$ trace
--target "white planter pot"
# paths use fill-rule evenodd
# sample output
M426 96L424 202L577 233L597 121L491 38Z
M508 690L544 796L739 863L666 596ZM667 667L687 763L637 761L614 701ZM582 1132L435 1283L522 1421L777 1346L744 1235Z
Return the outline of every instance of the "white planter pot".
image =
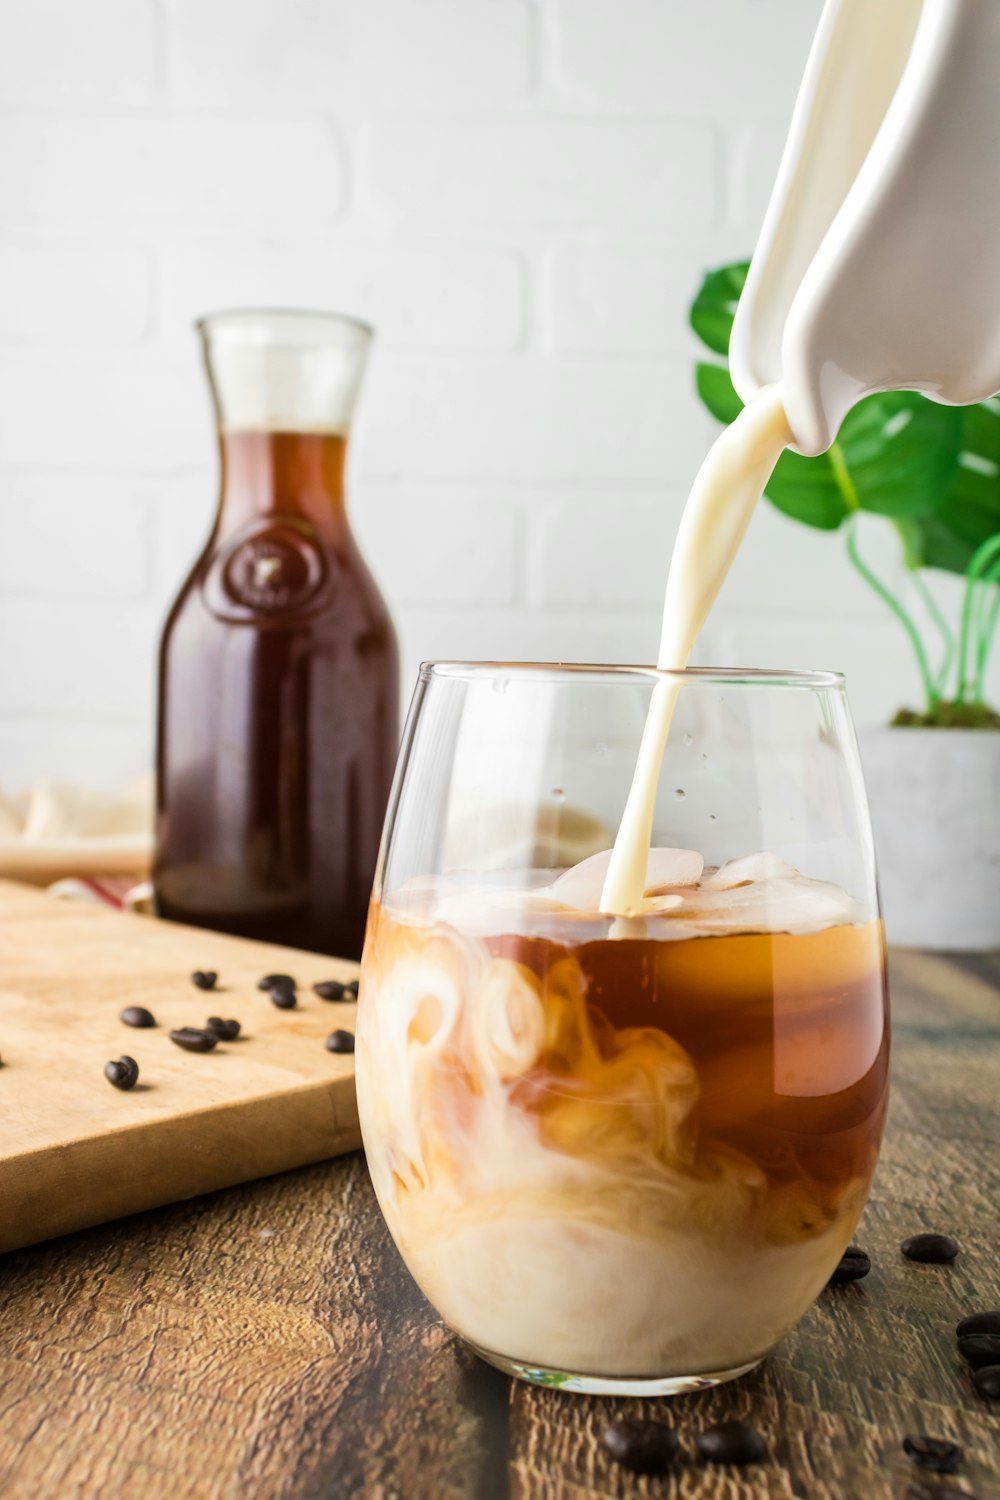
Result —
M951 729L880 728L861 731L859 736L873 824L887 932L890 943L943 951L1000 949L1000 732Z

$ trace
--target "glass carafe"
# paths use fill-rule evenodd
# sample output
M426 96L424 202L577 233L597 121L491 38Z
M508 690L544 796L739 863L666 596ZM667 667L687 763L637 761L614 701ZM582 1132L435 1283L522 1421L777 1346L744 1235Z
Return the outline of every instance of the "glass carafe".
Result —
M351 533L344 502L343 473L349 426L372 334L357 321L332 314L246 311L215 314L198 323L218 426L221 479L219 505L210 536L169 614L161 644L158 699L156 905L161 917L350 958L360 956L367 905L397 744L398 664L395 634L387 611Z

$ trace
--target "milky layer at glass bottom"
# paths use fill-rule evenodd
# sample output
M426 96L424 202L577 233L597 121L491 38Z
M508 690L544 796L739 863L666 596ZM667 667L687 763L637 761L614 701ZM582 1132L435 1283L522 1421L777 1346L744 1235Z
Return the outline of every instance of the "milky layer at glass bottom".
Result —
M883 929L840 892L759 856L648 891L645 914L624 922L600 916L567 876L521 876L490 886L444 880L414 883L371 911L363 968L356 1064L362 1129L373 1181L387 1223L410 1271L448 1325L514 1374L587 1389L680 1389L743 1370L765 1355L813 1302L850 1240L874 1173L886 1106L888 1047Z

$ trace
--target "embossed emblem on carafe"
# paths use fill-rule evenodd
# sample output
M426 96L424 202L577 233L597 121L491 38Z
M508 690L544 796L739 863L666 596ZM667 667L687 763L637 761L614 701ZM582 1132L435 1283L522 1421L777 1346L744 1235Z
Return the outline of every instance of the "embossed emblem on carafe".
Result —
M269 517L244 529L217 560L205 582L207 602L217 615L244 620L257 617L284 616L304 611L317 600L328 577L329 569L323 553L314 539L311 526L296 518Z

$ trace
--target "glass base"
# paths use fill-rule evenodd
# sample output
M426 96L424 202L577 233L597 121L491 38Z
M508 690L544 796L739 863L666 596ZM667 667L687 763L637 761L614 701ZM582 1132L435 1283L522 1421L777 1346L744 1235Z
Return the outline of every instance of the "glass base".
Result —
M593 1395L662 1397L704 1390L741 1377L758 1367L762 1359L729 1369L689 1375L649 1376L610 1376L573 1373L542 1366L524 1364L484 1349L466 1340L470 1348L482 1359L511 1377L544 1387Z

